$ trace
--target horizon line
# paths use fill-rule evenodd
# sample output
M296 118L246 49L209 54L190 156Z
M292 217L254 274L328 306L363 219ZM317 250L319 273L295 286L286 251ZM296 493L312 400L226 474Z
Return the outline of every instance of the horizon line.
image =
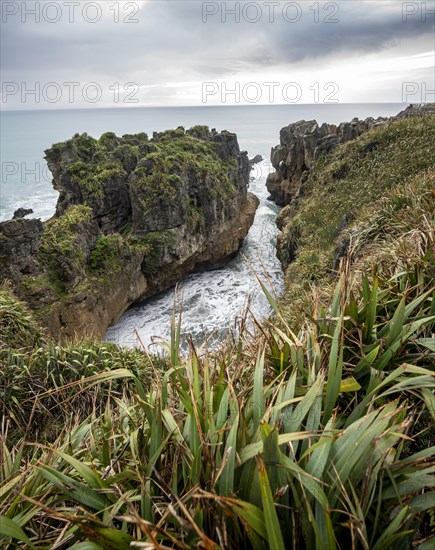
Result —
M239 107L253 108L258 107L284 107L307 106L313 107L317 106L334 107L349 105L408 105L412 104L408 102L392 101L383 101L381 102L351 102L329 103L295 103L291 104L287 103L265 104L231 104L225 105L221 104L213 105L156 105L152 106L148 105L132 106L91 107L72 107L44 109L0 109L0 114L13 113L47 112L72 111L119 110L159 109L185 109ZM424 105L432 102L417 102L412 105Z

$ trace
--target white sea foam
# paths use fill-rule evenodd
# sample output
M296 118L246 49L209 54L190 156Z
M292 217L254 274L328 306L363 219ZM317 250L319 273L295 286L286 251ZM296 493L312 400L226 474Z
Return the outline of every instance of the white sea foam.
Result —
M3 199L0 215L0 221L5 221L11 219L15 211L19 208L32 209L34 213L29 217L36 218L40 218L43 222L54 216L59 193L49 188L45 184L40 186L40 190L36 185L32 190L32 196L26 195L20 191L10 194Z

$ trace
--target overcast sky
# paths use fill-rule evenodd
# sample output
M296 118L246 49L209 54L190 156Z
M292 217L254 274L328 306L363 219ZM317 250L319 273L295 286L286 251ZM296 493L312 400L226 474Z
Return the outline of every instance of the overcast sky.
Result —
M136 106L209 105L243 103L279 104L325 102L409 102L434 101L434 29L435 1L405 2L392 0L320 2L308 1L212 2L173 0L113 1L2 1L1 55L2 109L65 108Z

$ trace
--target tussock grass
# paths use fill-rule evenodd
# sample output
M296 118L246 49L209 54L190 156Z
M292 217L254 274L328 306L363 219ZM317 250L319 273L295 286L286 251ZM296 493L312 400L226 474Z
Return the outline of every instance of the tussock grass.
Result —
M271 324L249 349L257 353L248 359L231 345L216 355L199 356L193 346L187 359L179 354L179 326L175 314L166 371L151 362L152 383L126 367L89 376L81 381L81 390L91 392L97 381L102 386L121 380L126 381L123 396L114 394L104 400L104 411L95 406L84 421L76 410L52 444L30 444L24 439L12 445L5 426L3 432L0 534L7 540L27 548L79 547L80 541L92 541L92 548L168 547L283 548L387 548L395 542L407 547L432 504L431 449L413 447L414 425L426 426L434 411L432 394L434 349L431 331L435 314L432 289L424 271L402 273L387 281L363 279L361 284L344 269L326 311L317 303L312 323L307 323L297 335L287 326L277 303L272 302L280 318L280 326ZM245 365L243 375L233 364Z
M181 318L174 307L170 341L164 344L164 358L122 350L113 345L85 343L60 348L47 341L17 352L12 337L2 351L4 394L0 452L0 543L6 548L70 548L92 550L141 548L372 549L431 548L435 538L432 509L435 497L433 477L435 320L434 279L433 172L427 166L412 174L428 154L424 123L406 121L395 128L382 128L376 136L385 138L385 151L402 163L382 190L373 187L388 172L380 145L372 163L372 199L360 204L351 224L331 241L323 264L311 256L340 217L340 212L323 231L309 233L304 218L315 211L316 198L306 194L299 204L301 231L299 256L287 273L313 274L305 289L299 292L306 316L299 322L286 301L283 308L265 286L261 285L276 315L251 335L245 322L237 341L228 340L217 353L191 346L187 357L180 353ZM330 264L338 239L352 238L348 252L332 275ZM359 174L357 156L366 164L370 159L359 154L362 144L355 141L336 154L355 161L354 172ZM409 171L402 156L420 147ZM395 139L408 135L399 153ZM290 279L291 297L297 282ZM25 312L26 326L34 326ZM12 311L17 306L9 295Z
M30 349L42 342L44 338L43 330L38 326L32 314L25 304L16 298L13 293L11 285L8 281L4 281L0 286L0 359L6 350L11 348L18 349Z
M5 335L0 352L0 408L3 420L8 423L11 441L17 442L25 435L27 441L53 441L74 416L75 422L83 420L90 414L104 411L107 400L123 398L130 382L123 376L113 377L114 369L131 372L145 383L151 383L151 370L146 355L138 350L127 350L110 343L84 342L66 345L58 345L42 339L42 332L37 326L31 314L5 286L0 296L0 311L2 299L8 314L4 330ZM161 359L155 358L156 368L160 368ZM107 374L110 383L104 383Z

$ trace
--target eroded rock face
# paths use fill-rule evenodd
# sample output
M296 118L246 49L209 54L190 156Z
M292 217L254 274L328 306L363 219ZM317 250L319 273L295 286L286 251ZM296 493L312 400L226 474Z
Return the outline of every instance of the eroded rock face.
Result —
M348 123L343 123L338 126L326 124L319 125L315 120L307 121L300 121L283 128L280 133L280 144L271 150L271 162L276 171L269 175L266 184L272 200L281 205L287 205L300 194L303 181L308 174L315 161L321 156L333 150L341 143L352 140L377 125L385 123L388 119L382 118L375 119L371 118L362 121L356 118Z
M44 229L41 221L34 219L29 220L21 218L0 223L0 279L8 278L14 281L19 282L26 275L34 274L39 272L40 268L37 258L37 253L40 247L42 234Z
M26 301L55 338L68 339L75 337L102 337L106 331L133 302L149 297L170 287L191 271L213 269L220 266L238 251L252 224L259 200L247 191L250 169L247 154L239 150L236 135L228 132L216 133L201 125L185 132L183 128L154 135L150 141L145 134L119 137L109 133L96 140L86 135L79 135L46 151L48 165L54 177L53 184L60 194L55 216L44 224L37 220L19 220L0 223L1 256L0 279L8 278L13 281L17 295Z
M307 121L303 120L291 124L281 129L280 134L280 144L273 148L271 152L271 162L276 171L269 175L266 183L271 199L277 204L283 206L288 204L300 194L304 181L307 177L315 161L320 157L334 150L339 144L353 140L375 127L396 120L416 116L435 114L435 103L430 104L411 105L397 115L389 118L381 117L375 119L371 117L364 120L354 119L350 122L344 122L338 125L322 124L320 127L316 120Z

